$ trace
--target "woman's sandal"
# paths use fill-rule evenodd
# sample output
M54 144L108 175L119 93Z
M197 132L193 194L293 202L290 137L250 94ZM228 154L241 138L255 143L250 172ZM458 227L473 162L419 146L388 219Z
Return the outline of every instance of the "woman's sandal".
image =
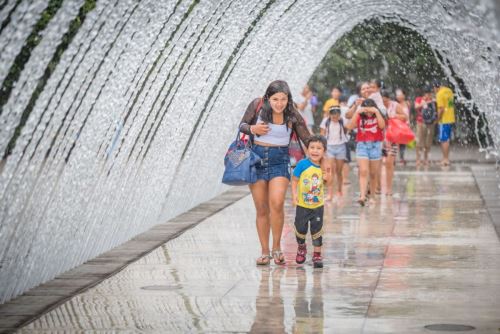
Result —
M363 207L365 206L366 198L364 199L360 198L356 201Z
M263 255L256 260L256 264L259 265L263 266L265 265L269 265L270 263L271 256L263 254Z
M274 263L278 265L283 265L285 264L285 260L283 252L280 250L273 250L272 252L272 256L274 260Z

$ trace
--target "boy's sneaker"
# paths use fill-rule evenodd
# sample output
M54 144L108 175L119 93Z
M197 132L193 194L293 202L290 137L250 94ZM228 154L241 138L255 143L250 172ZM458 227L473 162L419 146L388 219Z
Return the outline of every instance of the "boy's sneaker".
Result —
M314 268L323 268L323 263L322 259L321 254L322 253L316 252L313 253L313 257L312 259Z
M304 244L299 244L298 247L296 258L296 263L298 264L302 264L305 262L306 258L307 250L305 242Z

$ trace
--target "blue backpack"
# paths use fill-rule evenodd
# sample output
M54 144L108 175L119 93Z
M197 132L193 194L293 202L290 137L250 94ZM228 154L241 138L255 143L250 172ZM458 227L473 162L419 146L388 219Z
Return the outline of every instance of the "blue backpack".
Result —
M436 104L433 100L432 102L427 103L427 105L423 107L422 108L422 116L425 124L430 124L434 123L437 118Z

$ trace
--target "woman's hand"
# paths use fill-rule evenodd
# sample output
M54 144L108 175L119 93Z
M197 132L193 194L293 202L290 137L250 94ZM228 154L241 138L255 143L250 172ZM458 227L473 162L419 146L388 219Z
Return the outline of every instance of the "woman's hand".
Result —
M265 123L260 123L250 126L250 129L253 134L261 136L267 134L269 131L269 126Z

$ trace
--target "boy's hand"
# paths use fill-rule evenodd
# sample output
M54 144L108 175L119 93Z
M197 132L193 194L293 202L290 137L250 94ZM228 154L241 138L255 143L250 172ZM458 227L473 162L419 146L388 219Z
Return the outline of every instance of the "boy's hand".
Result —
M323 176L322 174L323 181L324 183L328 182L330 177L331 171L331 167L327 167L325 171L323 168L322 172Z
M329 173L327 172L328 173L323 173L323 180L324 182L328 182L329 180Z
M298 198L296 194L292 194L292 205L295 206L298 204Z

